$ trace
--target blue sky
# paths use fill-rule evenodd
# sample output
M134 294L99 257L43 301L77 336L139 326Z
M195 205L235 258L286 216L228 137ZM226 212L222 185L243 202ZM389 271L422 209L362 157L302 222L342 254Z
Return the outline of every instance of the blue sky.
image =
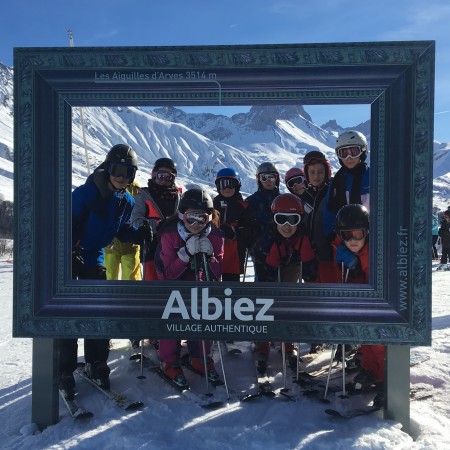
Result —
M73 29L74 46L111 46L198 45L346 42L415 40L436 40L435 118L435 140L450 143L450 2L446 0L381 0L370 2L347 0L224 0L220 2L212 0L166 1L137 0L131 1L119 0L17 0L1 5L0 62L8 66L13 66L13 47L52 47L69 46L68 29ZM320 124L335 117L342 126L354 125L368 118L368 108L313 108L306 106L314 121Z

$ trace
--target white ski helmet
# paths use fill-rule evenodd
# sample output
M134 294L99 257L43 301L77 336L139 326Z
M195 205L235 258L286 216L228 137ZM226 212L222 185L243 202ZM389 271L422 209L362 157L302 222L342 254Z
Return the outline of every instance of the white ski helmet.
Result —
M356 146L360 147L361 151L360 158L362 162L366 160L367 154L368 144L364 134L356 130L348 130L350 131L345 131L338 136L336 140L335 148L336 152L339 148L350 146ZM342 164L341 160L339 160L341 163Z

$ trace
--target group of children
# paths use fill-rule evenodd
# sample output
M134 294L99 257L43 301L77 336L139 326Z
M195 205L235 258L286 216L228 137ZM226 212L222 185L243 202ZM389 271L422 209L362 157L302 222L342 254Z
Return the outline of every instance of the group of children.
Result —
M107 221L112 219L111 232L101 236L102 247L96 244L96 267L103 267L102 248L125 231L129 232L124 242L146 243L141 253L145 280L217 280L237 282L245 275L247 259L252 258L256 282L321 283L368 283L369 236L369 169L365 162L368 150L365 136L357 131L346 131L337 138L336 151L341 167L333 177L330 162L321 151L310 151L303 158L303 168L294 167L287 171L284 180L289 193L280 193L280 173L273 163L261 163L256 170L257 191L244 200L240 191L242 179L234 168L222 168L217 174L215 182L218 195L213 198L202 188L191 188L182 194L175 183L177 172L175 163L169 157L156 160L148 186L138 190L133 197L124 189L133 182L138 163L133 150L125 145L116 146L125 154L111 162L110 153L100 169L108 191L85 203L86 208L73 211L74 223L80 222L80 234L74 233L74 265L86 264L92 234L100 234L105 227L90 231L91 217L100 214ZM181 386L187 385L180 361L180 342L176 340L159 340L159 352L164 376ZM209 354L210 341L188 342L190 365L213 381L219 378ZM256 343L255 356L262 372L267 362L270 343ZM74 385L71 368L61 366L61 383L66 390ZM92 356L92 367L106 367L107 351ZM109 370L92 371L92 377L109 386ZM99 168L84 185L74 190L74 199L98 176ZM374 377L374 381L382 381L384 355L375 362L381 368ZM362 352L363 366L370 370L375 360ZM285 344L288 353L293 350L292 344ZM74 277L84 278L80 271ZM123 182L116 185L116 176Z

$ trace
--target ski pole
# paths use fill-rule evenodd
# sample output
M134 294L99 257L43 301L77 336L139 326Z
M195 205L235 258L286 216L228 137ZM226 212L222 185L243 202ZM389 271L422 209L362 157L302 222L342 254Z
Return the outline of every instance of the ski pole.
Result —
M286 343L282 342L282 360L283 380L283 388L286 392L287 390L287 374L286 359L286 355L285 344Z
M323 400L324 399L325 401L326 399L330 381L331 375L332 364L335 356L338 345L339 344L333 344L332 349L332 351L330 360L328 373L325 391Z
M210 277L209 274L207 261L206 254L204 253L202 253L203 260L203 264L205 273L206 280L209 281L210 281Z
M139 379L145 379L146 377L143 373L143 366L144 358L143 351L144 343L144 339L141 339L140 343L141 347L140 358L140 368L141 372L140 376L136 377Z
M342 344L342 394L341 398L347 398L347 393L345 387L346 366L345 357L345 344Z
M210 392L210 385L208 375L207 362L206 349L205 340L202 340L202 346L204 365L205 374L206 386L206 395L211 395Z
M226 375L224 367L223 359L222 354L221 346L219 341L217 341L217 345L219 353L219 357L221 364L222 371L224 380L224 383L228 400L230 397L229 392Z
M244 270L242 282L245 282L247 268L248 258L248 249L246 249L245 253L244 266Z

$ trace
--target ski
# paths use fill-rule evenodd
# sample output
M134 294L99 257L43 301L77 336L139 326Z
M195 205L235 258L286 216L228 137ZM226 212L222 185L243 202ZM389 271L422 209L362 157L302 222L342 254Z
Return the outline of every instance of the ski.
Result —
M84 366L81 366L76 369L75 373L80 377L96 388L101 392L109 399L115 403L116 405L125 410L133 410L138 409L144 406L143 402L130 400L126 395L118 392L111 388L107 389L102 388L96 381L88 377L84 369Z
M68 395L64 390L60 389L59 391L60 395L64 402L72 418L77 420L81 420L88 419L93 417L93 413L85 409L81 406L79 404L73 397L73 395Z
M213 409L221 407L225 405L224 401L215 399L211 394L211 396L207 394L203 395L198 394L193 392L188 385L181 386L165 375L161 369L157 369L155 372L170 386L178 391L182 397L183 397L205 409Z
M335 409L330 409L332 408L325 409L325 413L329 415L343 419L349 419L360 416L368 415L378 411L383 408L376 406L371 407L363 408L358 408L346 411L339 411Z

